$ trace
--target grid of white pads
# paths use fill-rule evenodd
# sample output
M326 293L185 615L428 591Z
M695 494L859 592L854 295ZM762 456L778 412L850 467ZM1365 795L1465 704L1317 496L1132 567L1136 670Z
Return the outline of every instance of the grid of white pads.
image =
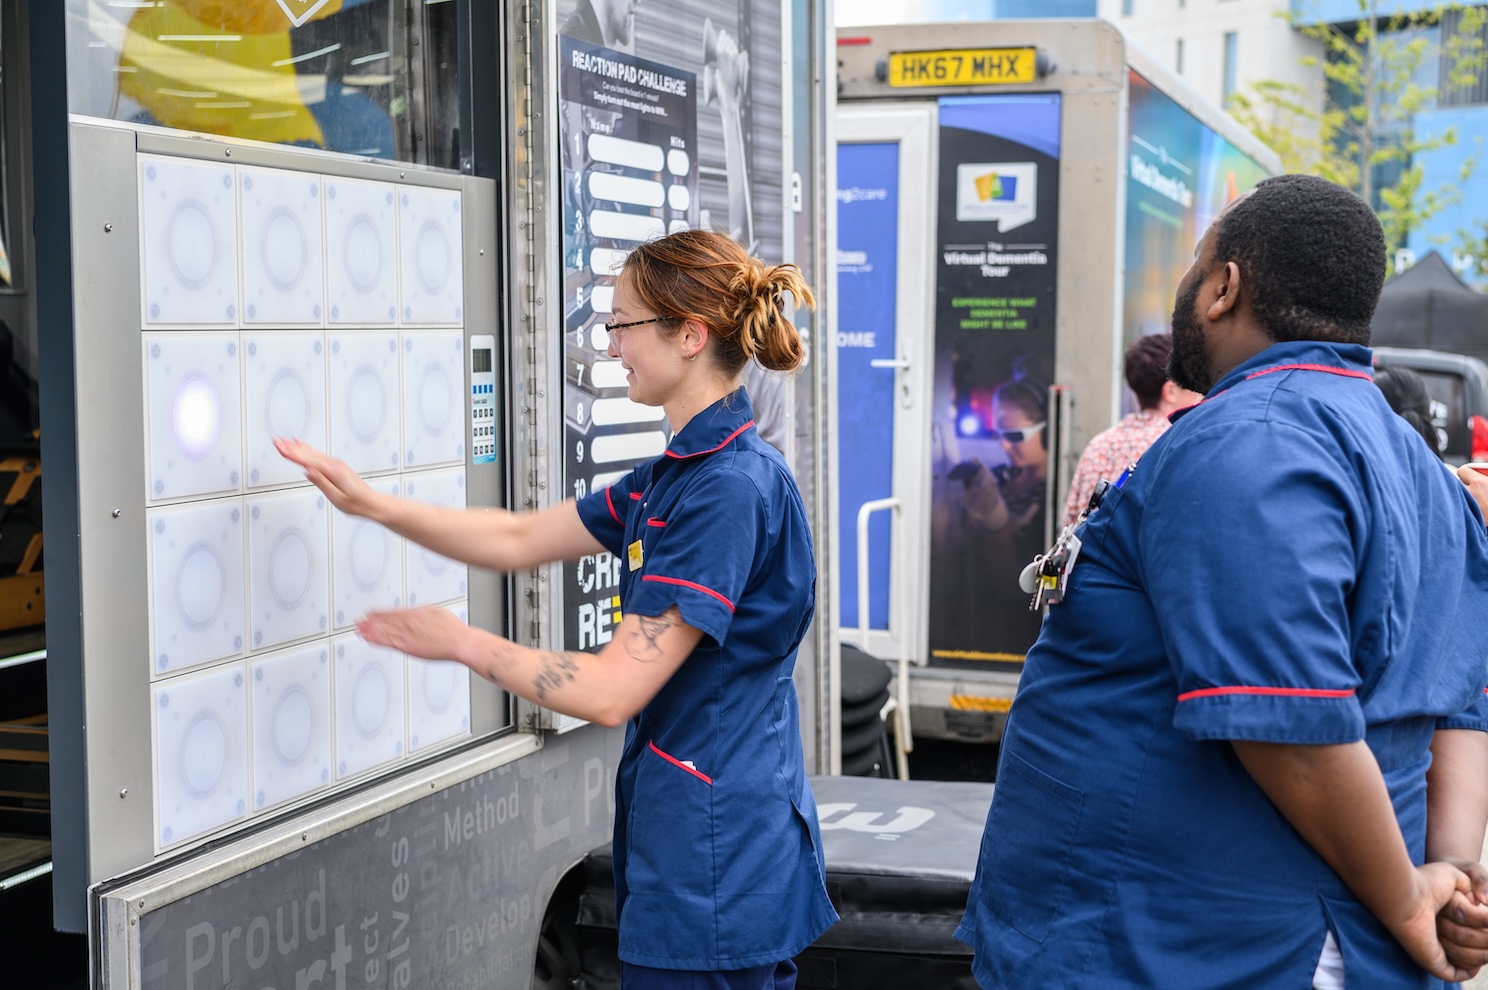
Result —
M139 164L150 609L150 670L154 691L158 847L164 848L469 733L469 676L458 665L413 660L363 644L350 627L373 608L446 603L463 615L467 576L464 566L413 547L372 523L337 513L272 446L274 436L297 437L348 462L382 492L463 508L466 448L461 199L459 191L141 155Z
M469 677L464 667L449 661L424 661L370 645L352 632L158 681L152 691L156 755L157 846L162 849L344 781L389 767L411 754L470 735ZM445 606L465 621L469 618L464 601Z

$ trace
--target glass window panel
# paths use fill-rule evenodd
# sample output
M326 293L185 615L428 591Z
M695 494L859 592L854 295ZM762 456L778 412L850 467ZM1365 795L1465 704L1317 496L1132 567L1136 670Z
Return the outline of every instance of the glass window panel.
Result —
M6 112L9 95L7 88L10 67L8 63L11 51L0 45L0 289L9 289L15 287L11 260L8 200L10 189L10 173L8 155L9 146L8 131L11 122Z
M1238 40L1238 32L1229 32L1224 34L1223 42L1222 85L1222 97L1227 100L1235 92L1237 84Z
M404 0L68 0L69 107L73 113L274 143L320 148L367 157L459 167L458 130L446 121L459 119L457 0L433 3Z

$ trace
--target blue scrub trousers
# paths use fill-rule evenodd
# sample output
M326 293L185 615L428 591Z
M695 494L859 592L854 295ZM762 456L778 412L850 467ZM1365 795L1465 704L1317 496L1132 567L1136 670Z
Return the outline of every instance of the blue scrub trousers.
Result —
M798 969L791 960L739 970L713 971L665 970L621 962L621 990L795 990Z

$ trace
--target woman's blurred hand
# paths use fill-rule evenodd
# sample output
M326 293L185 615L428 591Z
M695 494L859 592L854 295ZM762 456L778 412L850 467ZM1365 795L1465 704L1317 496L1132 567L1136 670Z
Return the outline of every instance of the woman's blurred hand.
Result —
M431 660L459 660L471 629L447 608L430 606L412 609L372 612L356 623L357 631L366 642L393 649L414 657Z
M306 478L322 491L334 507L348 515L370 516L378 499L382 497L369 486L346 464L296 439L276 437L273 442L280 455L304 468Z

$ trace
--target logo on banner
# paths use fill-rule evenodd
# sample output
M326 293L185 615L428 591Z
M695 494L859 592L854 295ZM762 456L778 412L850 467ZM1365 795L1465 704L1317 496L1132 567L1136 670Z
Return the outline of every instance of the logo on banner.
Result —
M286 14L294 27L299 28L330 1L328 0L277 0L278 5Z
M1005 232L1028 223L1036 218L1037 180L1037 164L1030 162L1013 163L980 163L960 164L957 169L957 202L956 219L960 222L997 222L999 231Z

